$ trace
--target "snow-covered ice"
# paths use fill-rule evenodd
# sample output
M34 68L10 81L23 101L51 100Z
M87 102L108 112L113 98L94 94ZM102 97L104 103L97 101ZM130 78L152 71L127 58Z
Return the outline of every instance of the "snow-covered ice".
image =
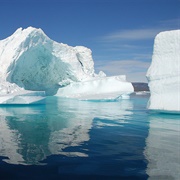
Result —
M45 91L47 95L55 95L69 97L78 97L80 96L85 98L86 94L88 99L92 97L109 99L110 98L117 98L120 94L125 96L133 91L132 84L125 80L125 76L113 77L107 77L102 71L98 74L95 73L91 50L82 46L71 47L66 44L56 42L50 39L41 29L37 29L32 27L29 27L25 29L18 28L15 33L6 39L0 41L0 77L2 82L7 82L14 83L18 86L26 90L35 91ZM66 88L66 93L63 92Z
M149 84L151 95L148 106L148 108L154 110L167 111L180 112L180 30L174 30L172 31L168 31L162 32L157 35L155 39L154 45L154 49L151 66L149 68L147 74L147 78L149 82Z

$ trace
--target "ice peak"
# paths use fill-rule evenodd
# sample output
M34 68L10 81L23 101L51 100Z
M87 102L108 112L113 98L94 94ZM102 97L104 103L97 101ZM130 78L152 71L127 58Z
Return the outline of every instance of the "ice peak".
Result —
M13 34L14 35L22 32L23 28L21 27L17 29Z
M41 28L37 28L30 26L25 29L23 29L24 32L33 33L31 32L36 32L45 34Z
M47 36L43 31L41 28L37 28L30 26L28 27L23 29L22 27L18 28L10 37L15 38L13 37L18 37L19 35L20 39L22 37L28 37L29 35L33 35L32 36L37 34L43 36L47 37Z
M23 29L22 27L18 28L13 34L13 35L19 33L27 32L30 33L34 31L38 32L36 31L41 32L43 32L44 33L41 28L37 28L30 26L28 27Z

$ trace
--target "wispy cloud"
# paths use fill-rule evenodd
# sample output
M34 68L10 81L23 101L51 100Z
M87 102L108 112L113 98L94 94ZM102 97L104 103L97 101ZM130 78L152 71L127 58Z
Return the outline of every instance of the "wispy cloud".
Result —
M159 22L161 26L165 26L167 29L167 27L173 29L179 29L180 27L180 18L174 18L176 19L163 20Z
M109 34L103 37L103 40L107 41L111 41L128 40L142 40L151 39L155 37L161 30L162 32L162 28L151 28L147 29L128 29L122 30L115 32Z
M127 43L119 42L111 42L113 43L107 42L109 43L104 44L104 48L105 47L110 49L106 49L111 51L128 50L128 51L135 50L146 50L150 48L150 47L149 45L143 46L143 44L138 43L132 44L134 43L129 43L129 45L127 41Z
M147 70L150 65L150 62L145 62L137 60L116 60L112 61L99 61L95 62L95 66L97 71L103 70L107 75L125 75L127 76L127 80L133 82L147 82L146 78L146 74Z
M130 29L124 29L114 32L111 33L104 36L103 39L105 41L111 41L128 40L143 40L154 39L157 34L162 31L177 29L179 29L180 27L180 18L175 18L177 19L171 19L167 20L159 21L155 27Z
M136 53L132 54L135 60L137 60L150 61L152 58L152 53L148 53L150 54L146 53L147 54L140 53Z

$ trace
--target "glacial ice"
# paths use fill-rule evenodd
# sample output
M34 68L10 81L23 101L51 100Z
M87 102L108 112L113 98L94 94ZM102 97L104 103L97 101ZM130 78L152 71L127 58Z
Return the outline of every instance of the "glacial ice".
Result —
M61 97L74 98L82 100L99 100L101 99L106 100L110 100L120 98L124 99L129 97L129 93L130 95L132 93L134 89L133 90L132 84L126 81L125 76L121 75L123 76L119 76L105 77L95 78L92 80L87 81L83 82L76 82L72 83L69 85L58 89L58 91L56 95Z
M151 94L148 106L149 109L156 110L165 111L180 112L180 30L175 30L171 31L168 31L162 32L157 35L155 39L154 45L154 49L151 66L149 68L147 74L147 78L149 82L149 85Z
M98 74L95 73L91 50L82 46L71 47L66 44L56 42L50 39L41 29L38 29L31 27L24 29L20 28L16 30L14 34L7 38L0 41L0 80L3 82L13 83L22 88L29 91L45 91L46 95L53 95L71 97L72 95L72 91L74 91L73 97L82 96L84 99L86 94L90 99L90 96L94 96L97 89L99 98L109 98L112 89L113 99L117 94L117 98L121 93L125 95L133 92L132 84L123 79L122 77L115 81L114 77L107 77L102 71ZM68 92L64 93L65 88ZM22 92L23 96L27 93ZM108 91L104 91L105 87Z
M19 87L15 84L10 83L6 82L0 82L0 104L41 104L45 103L45 92L32 91L24 90L24 89Z
M4 40L0 41L0 77L12 83L16 83L18 86L23 87L28 90L39 91L45 91L51 94L58 88L58 83L65 81L70 83L72 81L79 81L87 79L94 76L94 63L91 54L91 50L82 46L72 47L65 44L55 42L45 35L43 30L30 27L26 29L19 28L13 35L9 37Z

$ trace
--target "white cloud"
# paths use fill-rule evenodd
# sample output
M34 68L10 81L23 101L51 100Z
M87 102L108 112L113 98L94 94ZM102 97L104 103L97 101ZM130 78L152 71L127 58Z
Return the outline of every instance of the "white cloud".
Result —
M150 62L145 62L137 60L115 60L113 61L99 61L95 62L95 69L98 71L102 70L103 71L108 75L123 75L123 74L127 76L127 80L133 82L147 82L146 78L146 74L147 70L150 65Z
M138 53L133 53L135 54L132 54L135 60L138 60L136 59L141 60L151 60L152 58L152 53L147 54L149 53L145 54L141 53L142 54Z
M171 29L179 29L180 27L180 18L178 18L174 19L164 20L160 21L161 26L171 27Z
M162 31L162 28L151 28L147 29L131 29L121 30L117 32L114 32L110 34L103 37L103 40L107 41L111 41L128 40L139 40L154 39L157 34Z
M180 27L180 18L175 18L177 19L172 19L160 21L158 22L157 26L149 28L130 29L118 30L120 31L113 32L103 37L103 40L106 41L111 41L128 40L143 40L154 39L157 34L162 31L177 29L179 29Z

